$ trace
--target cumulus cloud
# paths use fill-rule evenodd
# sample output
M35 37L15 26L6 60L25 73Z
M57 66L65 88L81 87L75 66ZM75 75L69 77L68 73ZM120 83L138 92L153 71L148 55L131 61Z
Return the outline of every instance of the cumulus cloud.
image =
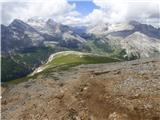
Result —
M74 4L69 4L67 0L3 0L5 1L2 5L2 23L6 24L11 22L14 18L18 18L23 20L27 20L29 18L33 17L37 17L46 18L44 19L52 18L58 22L62 22L63 24L72 25L82 25L93 26L100 23L109 23L124 22L132 20L136 20L145 23L157 25L160 25L160 0L107 0L92 0L92 2L99 8L95 8L91 13L86 16L84 16L76 11L76 5Z
M96 6L100 7L95 9L88 15L86 16L81 16L81 18L73 19L70 22L71 25L72 23L72 22L76 25L83 25L90 26L94 26L98 24L105 23L116 23L127 22L133 20L135 20L144 23L153 25L157 27L160 27L160 0L151 0L153 1L147 0L93 0L93 2Z
M124 22L132 20L136 20L141 22L145 22L150 21L151 23L151 19L154 18L154 23L157 19L157 23L159 23L160 15L160 0L151 1L143 0L107 0L93 0L94 4L100 7L99 11L98 13L94 11L88 16L92 16L91 19L95 19L92 17L94 16L96 20L97 17L102 15L100 22L102 22L102 21L111 23L118 22Z
M48 18L52 18L60 22L64 21L64 18L70 16L74 17L79 16L79 13L75 11L75 4L70 4L65 0L44 0L46 1L37 0L33 1L29 0L29 2L19 2L23 0L21 0L17 2L6 2L2 3L2 23L6 24L12 21L13 19L18 18L23 20L27 20L29 18L34 17L38 17L47 19Z

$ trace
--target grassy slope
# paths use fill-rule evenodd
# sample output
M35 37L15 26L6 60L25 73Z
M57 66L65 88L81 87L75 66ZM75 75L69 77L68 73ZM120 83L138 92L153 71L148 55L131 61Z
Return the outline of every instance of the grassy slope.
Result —
M54 60L53 60L47 64L45 65L49 66L53 66L69 64L90 64L103 63L114 62L119 60L108 57L95 55L88 54L90 55L83 54L85 55L71 54L67 54L69 55L64 55L55 57Z
M23 78L15 79L17 80L10 81L10 83L17 83L28 80L28 79L32 79L37 77L38 75L45 76L46 76L46 77L50 75L50 73L57 71L66 70L67 70L72 67L83 64L95 64L104 63L115 62L120 61L120 60L108 57L103 56L93 55L89 54L89 55L84 54L84 55L73 54L70 54L66 55L58 55L50 62L46 64L45 64L41 66L46 68L43 71L32 76L28 76Z
M18 52L11 56L2 56L1 59L1 78L2 82L4 82L12 80L18 78L23 77L33 71L33 69L38 67L38 66L42 64L42 62L46 61L50 55L54 53L54 52L61 51L61 49L46 47L42 47L40 48L32 48Z
M65 48L51 48L46 47L42 48L35 48L29 49L19 52L18 51L15 55L11 55L13 59L6 57L2 57L2 80L3 82L15 79L21 77L22 77L28 74L40 65L45 61L46 61L48 57L52 54L56 52L61 51L68 50ZM86 51L96 54L107 56L111 56L115 58L121 58L121 55L119 53L113 54L114 52L111 47L107 44L100 41L89 41L84 45L89 49L85 50L82 49L82 51ZM108 61L103 58L100 61L96 59L91 60L90 58L84 57L82 61L82 59L80 59L76 62L72 62L73 60L72 61L71 59L71 63L66 63L71 65L75 64L79 64L84 63L84 64L89 63L96 63L98 62L103 63L103 59L104 61ZM65 63L67 60L64 59ZM120 55L120 56L117 56L117 54ZM67 64L66 66L68 66ZM63 59L62 60L63 62Z
M96 54L107 56L109 56L115 58L121 59L124 60L129 60L123 56L127 55L126 54L126 51L123 49L119 48L116 46L117 47L113 46L112 47L107 43L106 43L99 41L89 41L86 43L86 47L87 45L90 49L90 52ZM132 61L132 58L131 59Z
M82 64L93 64L104 63L115 62L119 61L118 59L114 59L109 57L102 56L92 55L82 55L74 54L70 54L68 55L64 55L56 57L56 58L47 64L46 64L43 66L47 68L43 71L46 72L44 71L49 71L50 69L55 68L59 70L65 69L69 69L68 68Z
M85 45L89 47L91 52L96 54L107 55L111 52L112 52L112 51L109 45L106 44L108 43L103 43L100 41L89 41L86 43L87 44Z

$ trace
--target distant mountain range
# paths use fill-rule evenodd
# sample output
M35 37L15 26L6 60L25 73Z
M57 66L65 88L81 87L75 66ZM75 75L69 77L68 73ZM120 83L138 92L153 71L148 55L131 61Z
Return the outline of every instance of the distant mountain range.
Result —
M140 58L141 57L149 57L151 52L152 54L154 50L155 51L160 51L159 48L160 40L160 29L154 28L153 26L139 23L140 22L132 21L128 23L110 24L100 24L91 28L87 28L83 27L82 28L76 27L72 27L58 23L57 24L54 20L50 19L46 21L39 19L29 19L26 23L20 20L16 19L13 22L7 26L1 25L2 45L2 53L4 52L9 53L23 49L32 47L49 46L55 46L64 47L81 51L88 51L92 49L87 45L88 41L95 41L95 39L98 43L99 41L106 42L108 48L108 44L112 49L113 47L112 43L116 40L115 44L120 43L115 47L119 48L119 47L129 52L126 53L129 53L133 51L129 51L128 47L126 49L126 41L127 43L131 40L127 40L133 38L135 43L136 40L137 42L137 46L136 43L132 47L141 51L141 48L137 48L139 45L138 41L140 42L144 40L145 38L145 44L142 44L142 48L146 55L139 53ZM148 50L148 46L147 43L151 45L152 49ZM128 44L128 46L129 46L133 44Z
M81 37L73 31L70 27L60 24L57 23L50 19L47 21L46 22L41 20L37 21L33 20L28 20L28 23L26 23L20 20L16 19L8 26L1 25L2 32L1 30L2 38L2 52L11 52L31 47L36 47L45 46L48 42L48 45L56 45L69 48L79 48L82 43L86 41L85 39Z
M104 24L99 24L95 26L89 27L74 27L65 25L58 23L51 19L46 20L38 19L30 19L26 22L16 19L7 26L1 24L1 40L2 48L1 46L2 58L2 81L9 80L24 76L32 71L47 60L50 55L56 52L63 51L68 51L68 50L84 52L108 56L120 59L126 60L130 60L134 59L147 57L160 56L160 28L155 28L150 25L144 24L134 21L128 23Z
M101 24L92 28L89 29L88 32L93 34L98 37L102 40L106 41L110 46L115 48L115 49L119 48L123 51L125 51L125 55L123 55L123 57L129 59L145 57L151 57L156 56L160 54L160 28L154 28L153 26L145 24L141 24L141 23L134 21L132 21L128 23L110 24Z

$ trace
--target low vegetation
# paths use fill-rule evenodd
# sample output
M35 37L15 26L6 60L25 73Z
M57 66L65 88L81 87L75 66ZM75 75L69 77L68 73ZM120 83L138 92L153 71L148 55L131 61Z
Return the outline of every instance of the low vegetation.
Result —
M51 73L55 71L61 71L70 69L72 67L83 64L96 64L103 63L116 62L120 61L120 60L104 56L90 54L86 54L80 53L79 55L79 52L73 52L75 53L65 54L59 54L53 57L53 58L54 59L49 62L41 66L40 68L43 69L41 72L36 72L32 75L30 75L26 77L21 78L10 81L9 83L17 83L28 80L28 79L32 79L37 77L40 73L43 76L47 76Z
M91 54L82 53L78 52L73 52L73 53L71 52L67 54L64 52L65 53L58 54L53 57L51 61L47 63L40 67L45 70L45 71L49 69L54 68L61 70L62 69L67 69L74 66L82 64L93 64L104 63L115 62L120 61L120 60L104 56L97 55Z

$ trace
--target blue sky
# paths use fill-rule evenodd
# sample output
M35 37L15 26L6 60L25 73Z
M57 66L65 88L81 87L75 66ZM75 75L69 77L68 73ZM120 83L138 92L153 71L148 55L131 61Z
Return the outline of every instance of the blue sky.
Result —
M99 7L94 4L93 2L88 0L89 1L80 0L82 1L72 1L74 0L68 2L71 4L76 4L76 11L78 11L80 13L85 16L92 12L94 9L98 9Z

